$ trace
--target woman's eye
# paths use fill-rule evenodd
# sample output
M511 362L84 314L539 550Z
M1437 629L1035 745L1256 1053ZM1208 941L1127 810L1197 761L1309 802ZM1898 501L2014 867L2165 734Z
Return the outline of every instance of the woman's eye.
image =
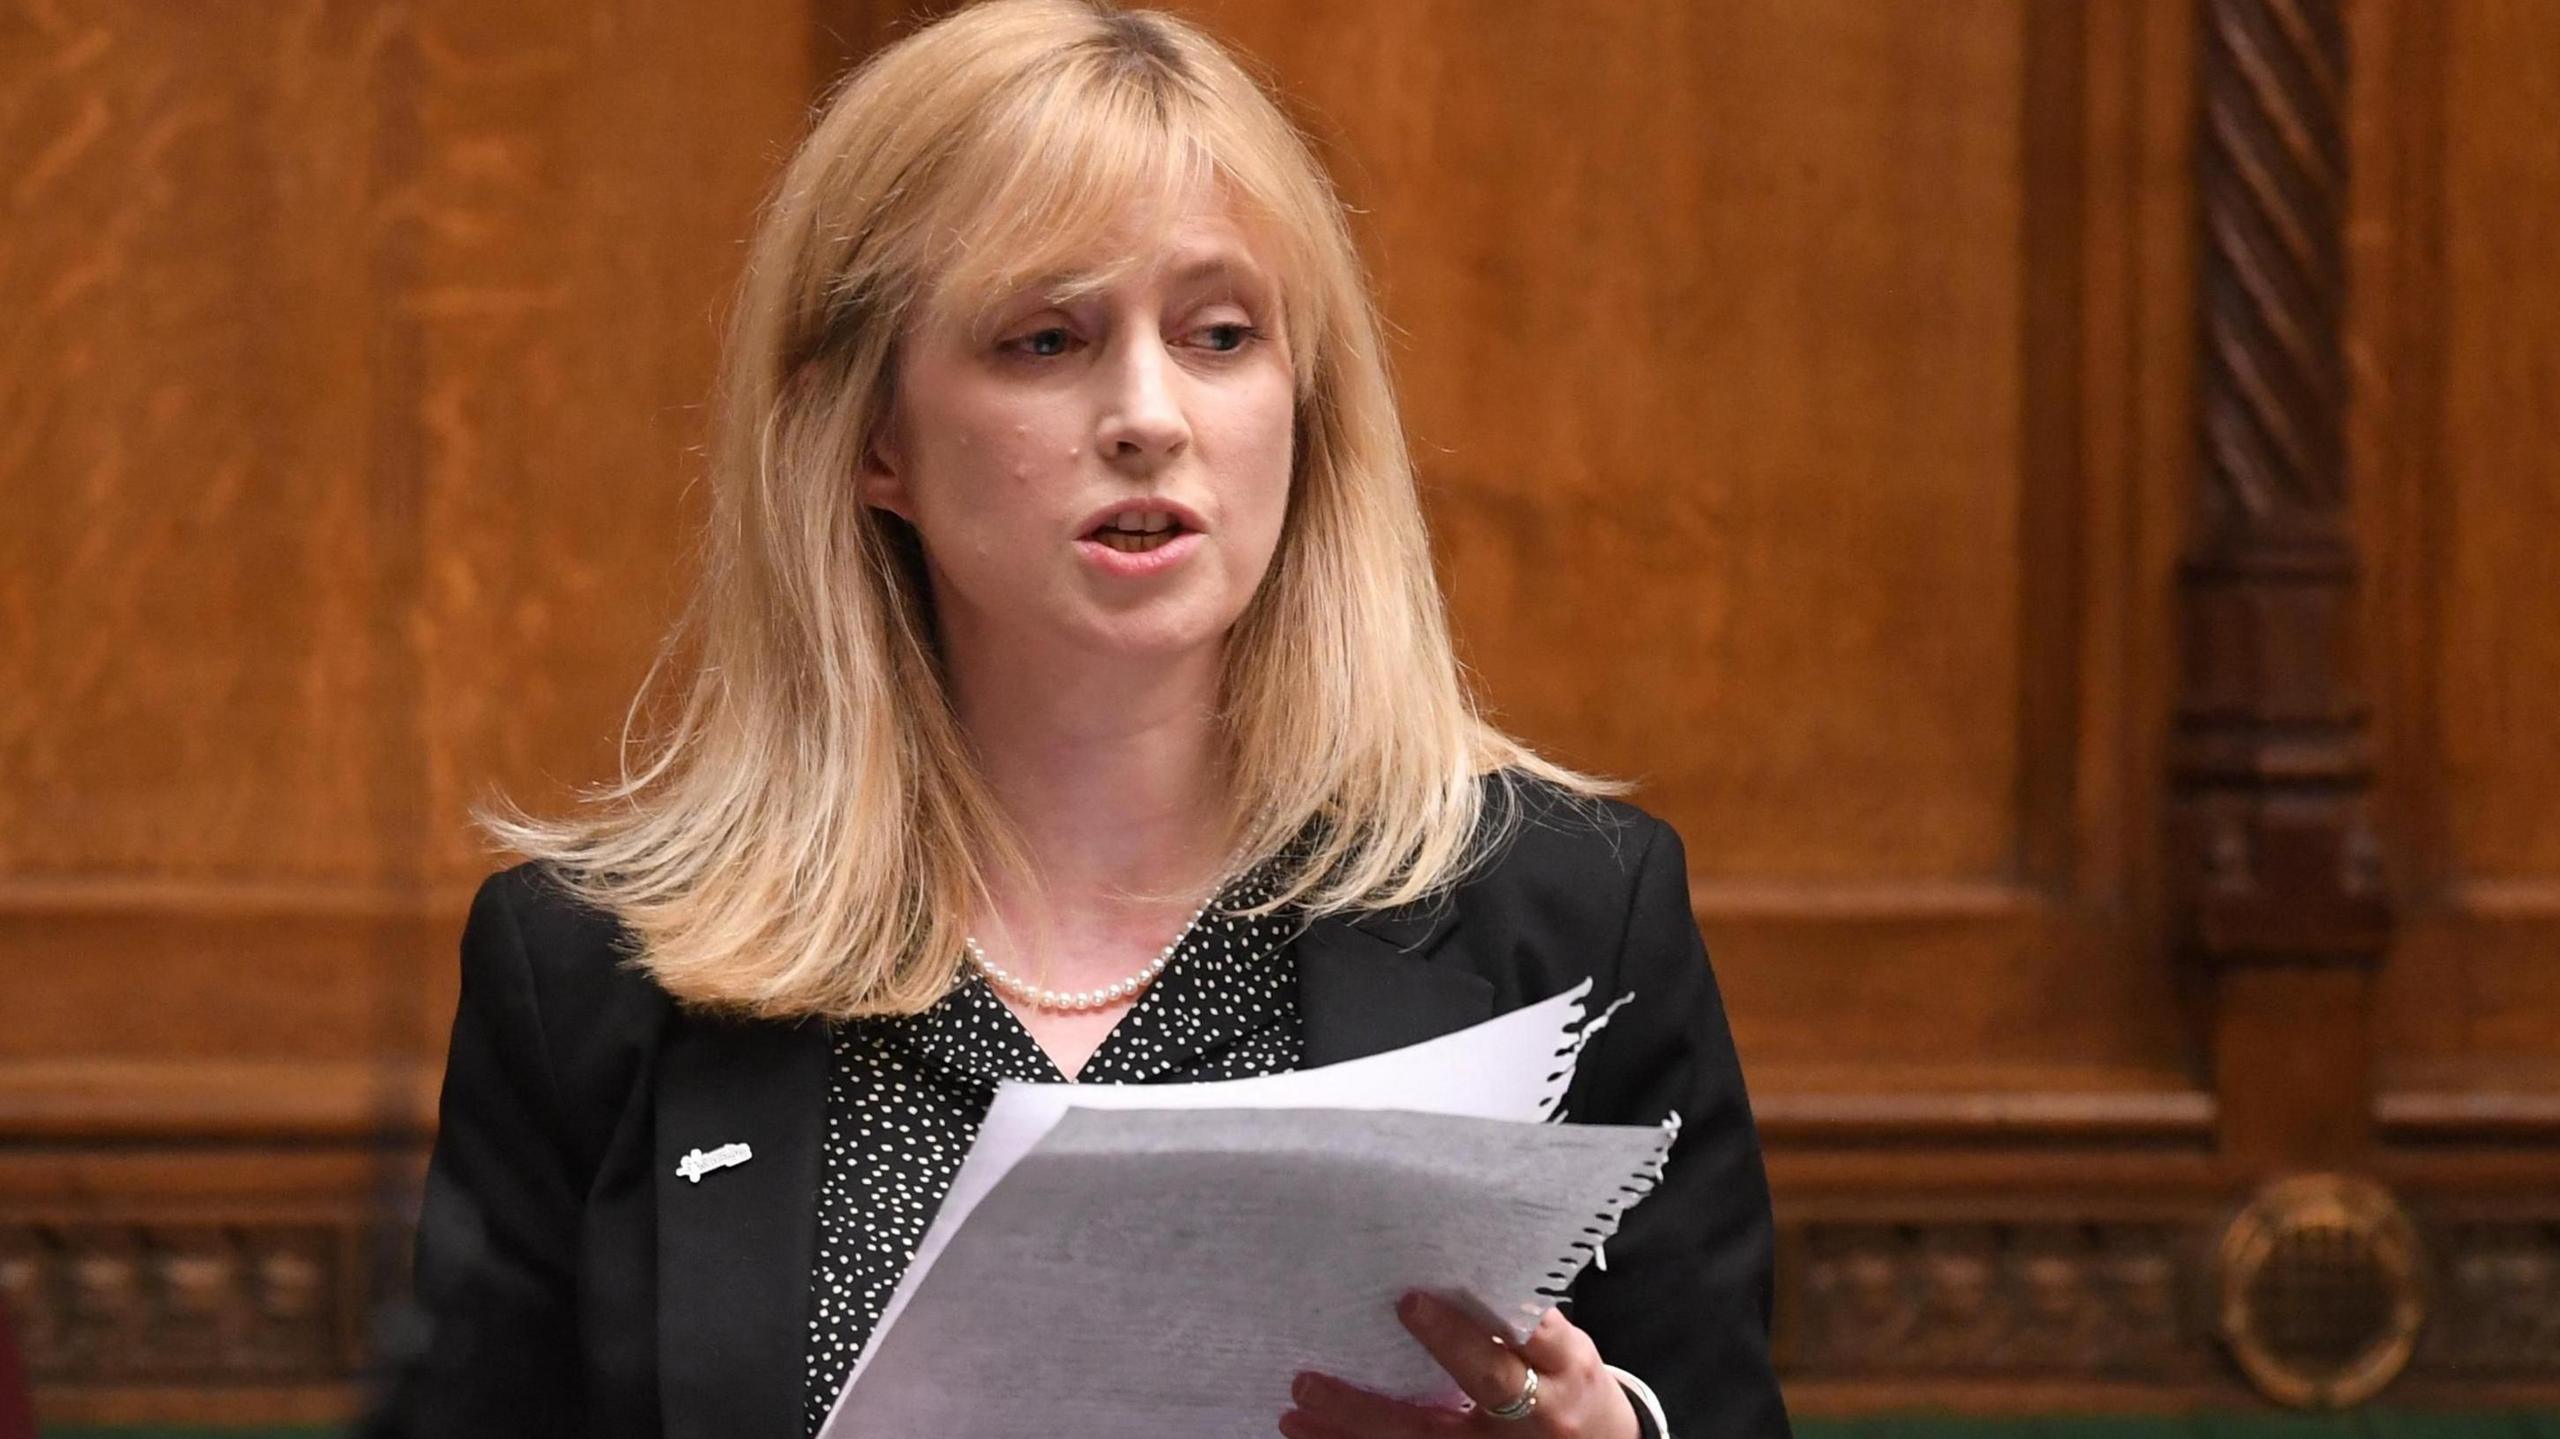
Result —
M1253 326L1238 322L1225 322L1204 327L1201 333L1210 337L1209 348L1218 353L1230 353L1243 349L1260 334Z
M1034 357L1056 357L1065 353L1072 342L1071 334L1064 327L1049 327L1028 333L1006 343L1005 348Z

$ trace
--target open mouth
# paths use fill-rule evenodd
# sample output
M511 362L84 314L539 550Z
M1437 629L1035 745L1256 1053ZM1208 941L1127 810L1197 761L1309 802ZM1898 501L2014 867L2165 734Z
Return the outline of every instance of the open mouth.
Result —
M1187 531L1185 526L1169 512L1160 510L1132 509L1114 515L1085 536L1112 549L1127 553L1143 552L1160 548Z

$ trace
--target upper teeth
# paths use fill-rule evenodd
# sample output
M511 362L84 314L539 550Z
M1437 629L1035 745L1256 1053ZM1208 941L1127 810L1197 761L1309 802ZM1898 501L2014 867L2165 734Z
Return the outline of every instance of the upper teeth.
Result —
M1173 527L1174 521L1168 513L1159 511L1143 511L1139 512L1126 512L1114 517L1106 527L1129 533L1157 533Z

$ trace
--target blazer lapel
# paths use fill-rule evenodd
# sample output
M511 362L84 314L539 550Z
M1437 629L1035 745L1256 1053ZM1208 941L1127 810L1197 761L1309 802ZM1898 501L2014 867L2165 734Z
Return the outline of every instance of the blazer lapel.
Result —
M1456 925L1454 910L1445 904L1423 913L1395 912L1352 920L1336 916L1314 922L1296 941L1299 994L1305 1042L1305 1063L1311 1067L1374 1054L1441 1035L1493 1017L1495 986L1443 955L1436 960L1431 956L1445 945Z
M801 1433L810 1274L813 1266L829 1044L825 1025L730 1022L685 1016L675 1026L659 1068L655 1139L661 1406L667 1439L797 1439ZM678 1170L693 1150L711 1156L729 1145L746 1145L748 1157L687 1179Z

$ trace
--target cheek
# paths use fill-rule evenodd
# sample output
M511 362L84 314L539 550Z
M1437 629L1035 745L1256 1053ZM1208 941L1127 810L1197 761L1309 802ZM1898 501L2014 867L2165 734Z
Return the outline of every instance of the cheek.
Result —
M1201 406L1194 414L1195 430L1214 466L1259 490L1285 481L1292 468L1296 418L1293 388L1284 372L1256 377L1254 381L1217 396L1214 403Z
M1253 448L1255 460L1251 467L1253 483L1251 501L1268 541L1275 540L1288 504L1296 464L1294 411L1285 404L1259 422Z
M1059 492L1058 477L1073 473L1082 448L1037 417L1010 406L996 414L960 412L947 415L924 456L916 482L916 501L928 529L1001 532L1027 525L1045 526L1051 518L1039 508L1044 498Z

